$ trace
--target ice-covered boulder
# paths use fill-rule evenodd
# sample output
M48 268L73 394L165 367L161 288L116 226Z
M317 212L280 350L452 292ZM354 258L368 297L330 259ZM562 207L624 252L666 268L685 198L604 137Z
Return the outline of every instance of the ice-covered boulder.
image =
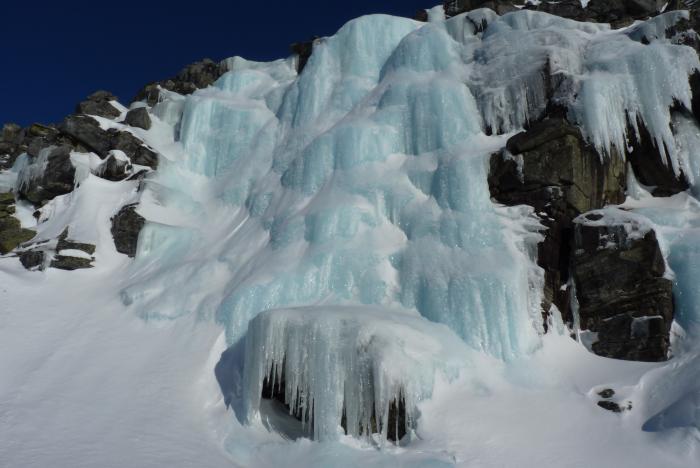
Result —
M601 356L638 361L662 361L668 359L670 340L669 334L674 315L672 281L665 277L666 265L655 233L646 218L615 208L608 208L583 215L575 220L575 239L572 261L572 274L575 282L580 328L597 334L597 339L592 345L592 350Z

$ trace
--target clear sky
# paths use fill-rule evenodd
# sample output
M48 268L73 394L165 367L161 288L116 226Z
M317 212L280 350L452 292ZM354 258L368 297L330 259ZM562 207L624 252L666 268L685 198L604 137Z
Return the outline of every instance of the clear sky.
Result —
M186 64L207 57L218 60L237 54L253 60L268 60L288 56L290 43L315 36L330 35L348 20L369 13L385 13L412 17L419 8L427 8L440 2L415 0L372 0L330 1L310 0L288 1L220 1L192 0L186 1L85 1L14 0L1 3L0 16L0 124L11 121L24 125L34 122L50 123L62 120L83 97L98 89L107 89L127 104L143 84L175 75Z

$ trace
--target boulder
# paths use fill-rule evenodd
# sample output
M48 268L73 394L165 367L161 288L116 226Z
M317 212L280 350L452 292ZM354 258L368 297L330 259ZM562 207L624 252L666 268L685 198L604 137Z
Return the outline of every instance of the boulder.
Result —
M101 90L94 93L89 96L77 105L75 111L78 114L84 114L93 115L113 119L119 117L122 113L110 103L119 99L112 94L106 91Z
M141 230L145 223L145 219L136 212L136 204L132 204L123 207L112 219L112 226L111 231L117 251L131 257L135 257L137 250L138 238Z
M146 130L150 129L152 123L150 118L148 112L147 108L143 107L139 107L129 110L127 113L124 122L128 125Z
M95 153L103 159L112 148L111 137L107 131L102 129L97 121L89 116L79 115L69 115L59 126L60 131L67 135L90 151Z
M59 237L56 246L56 251L59 253L64 250L78 250L83 252L91 256L95 254L96 246L92 244L78 242L68 239L68 228L66 228Z
M639 361L663 361L668 359L671 326L674 316L672 281L664 277L665 263L654 231L644 220L620 210L610 208L602 212L591 212L575 219L575 237L571 266L579 306L578 310L581 329L597 333L597 340L591 347L597 355L619 359Z
M110 135L111 149L122 151L130 160L134 164L150 167L156 169L158 165L158 157L156 153L148 147L138 138L131 133L126 131L119 131L112 129L109 131Z
M75 168L71 162L70 155L72 149L69 145L43 149L42 155L29 167L24 169L30 174L20 174L24 181L19 187L18 196L37 205L42 205L57 196L73 191L75 183Z

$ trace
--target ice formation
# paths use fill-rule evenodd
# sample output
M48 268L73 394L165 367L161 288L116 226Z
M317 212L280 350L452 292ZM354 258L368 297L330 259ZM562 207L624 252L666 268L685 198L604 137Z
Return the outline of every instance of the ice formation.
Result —
M228 60L230 70L211 87L185 97L168 92L154 108L154 128L139 135L163 155L158 172L147 181L139 212L149 220L141 235L133 279L122 291L122 299L148 319L169 319L188 314L214 318L225 327L227 344L234 346L247 339L245 395L249 413L255 413L266 372L286 370L286 399L294 406L299 392L314 400L314 433L319 440L336 437L344 407L350 434L359 434L370 416L369 405L384 416L399 384L393 373L385 374L385 352L391 353L392 365L405 370L399 383L412 407L429 394L438 358L427 352L419 373L411 370L416 358L394 330L401 327L435 342L435 322L445 325L470 347L506 361L520 358L539 348L543 330L540 313L542 271L534 264L534 249L540 227L530 208L502 208L491 203L487 182L487 156L503 147L507 138L543 113L549 100L567 109L591 143L607 154L626 148L629 129L642 122L675 169L699 171L691 142L671 133L673 103L690 108L689 74L700 68L695 52L665 37L665 27L686 15L674 12L626 30L611 31L607 25L584 24L529 10L499 16L489 10L479 10L447 19L433 11L427 24L378 14L350 21L333 36L319 40L303 72L297 75L294 59L259 64L236 57ZM697 294L681 284L700 270L697 244L677 238L668 258L683 294L681 322L697 322ZM370 343L360 354L348 351ZM376 348L369 336L388 346ZM405 310L405 317L386 310Z

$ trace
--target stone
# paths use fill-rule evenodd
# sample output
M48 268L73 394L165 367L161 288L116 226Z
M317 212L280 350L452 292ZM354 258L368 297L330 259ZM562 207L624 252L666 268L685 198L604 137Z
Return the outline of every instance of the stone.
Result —
M75 111L78 114L84 114L93 115L113 119L119 117L122 113L110 102L119 100L112 94L106 91L97 91L89 96L77 105Z
M598 391L598 395L605 399L609 399L613 397L615 395L615 391L612 389L605 389L599 392Z
M125 123L133 127L137 127L145 130L149 130L152 124L147 108L143 107L138 107L128 111L125 118Z
M591 347L597 355L618 359L655 362L668 360L670 345L670 330L674 316L672 281L664 277L665 263L655 233L650 227L640 225L635 221L597 220L585 215L575 220L575 239L571 264L573 278L575 283L581 329L597 333L599 338Z
M8 169L12 167L17 157L22 153L26 151L26 145L24 142L25 134L25 130L18 125L13 123L8 123L3 125L2 130L0 133L0 171Z
M117 251L130 257L135 257L137 250L138 238L141 230L145 223L145 219L136 212L136 204L132 204L123 207L112 219L112 226L111 231Z

